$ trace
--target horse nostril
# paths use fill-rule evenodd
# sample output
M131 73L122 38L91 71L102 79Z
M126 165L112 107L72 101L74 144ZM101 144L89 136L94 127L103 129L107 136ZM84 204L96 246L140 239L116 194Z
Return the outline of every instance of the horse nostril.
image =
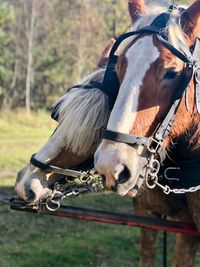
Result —
M124 165L123 164L124 168L121 172L120 174L119 172L118 179L118 184L122 184L128 181L131 176L131 173L129 169Z
M31 189L30 188L27 192L27 201L34 201L36 196L34 191Z

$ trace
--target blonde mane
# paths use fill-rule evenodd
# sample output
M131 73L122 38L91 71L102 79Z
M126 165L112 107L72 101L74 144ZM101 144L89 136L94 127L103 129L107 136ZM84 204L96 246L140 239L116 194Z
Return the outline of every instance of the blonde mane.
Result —
M59 138L64 138L66 147L75 153L80 154L85 154L90 150L94 151L98 145L100 141L100 131L102 127L106 127L107 123L110 113L108 101L108 97L103 92L96 88L92 89L88 89L78 88L75 87L65 94L59 99L55 105L60 102L60 104L57 110L59 123L58 127L62 127L63 136ZM91 74L82 80L81 84L88 84L92 81L102 82L105 73L105 69L100 69L95 71Z

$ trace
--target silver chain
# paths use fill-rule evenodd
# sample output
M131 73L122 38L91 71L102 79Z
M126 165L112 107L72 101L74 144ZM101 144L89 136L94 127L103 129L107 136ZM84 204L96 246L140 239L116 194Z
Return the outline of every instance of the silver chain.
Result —
M103 179L101 175L97 174L94 170L91 170L87 172L83 172L81 176L74 179L70 181L67 176L64 183L56 183L53 190L51 194L47 199L45 203L46 208L50 211L55 211L60 208L61 203L60 205L61 200L78 196L80 194L94 192L99 192L104 190Z
M164 186L157 181L156 184L156 185L162 189L165 194L171 194L169 193L179 194L192 193L197 191L200 190L200 185L193 187L187 188L189 189L182 188L180 189L176 188L172 189L167 185Z
M145 180L146 180L147 187L151 189L155 188L157 186L162 189L164 193L168 195L169 194L171 193L178 194L192 193L197 191L200 190L200 185L193 187L187 188L189 189L181 188L180 189L176 188L172 189L167 185L162 185L158 180L158 173L160 169L160 163L155 159L153 153L150 158L149 162L146 168Z

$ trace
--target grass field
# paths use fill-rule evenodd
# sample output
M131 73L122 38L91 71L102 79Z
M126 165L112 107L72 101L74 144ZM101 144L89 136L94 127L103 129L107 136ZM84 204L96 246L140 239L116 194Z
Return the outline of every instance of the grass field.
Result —
M45 142L49 137L55 127L56 123L51 119L47 113L41 111L36 114L28 115L24 112L18 112L12 113L8 112L0 113L0 183L6 185L13 185L13 178L18 170L27 163L31 155L39 149Z
M13 211L10 210L8 205L0 205L0 267L85 267L89 266L96 267L121 267L137 266L139 257L139 229L122 226L108 225L97 223L67 219L57 218L44 215L36 215ZM32 153L36 152L40 147L47 140L55 126L55 122L51 120L48 114L41 112L29 116L22 112L11 113L7 112L0 115L0 196L7 192L14 194L14 190L9 188L13 186L15 180L16 172L27 163ZM67 204L79 205L127 213L132 213L132 204L130 199L111 194L102 195L97 193L96 195L89 195L68 201ZM162 249L161 245L162 237L162 233L160 233L156 266L162 266ZM169 234L169 255L168 260L171 261L172 246L174 242L174 234ZM200 262L197 262L195 266L200 266Z

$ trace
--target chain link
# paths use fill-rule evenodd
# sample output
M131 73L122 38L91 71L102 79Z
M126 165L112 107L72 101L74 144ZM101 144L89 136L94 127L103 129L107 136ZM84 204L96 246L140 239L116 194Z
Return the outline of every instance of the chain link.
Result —
M200 185L193 187L187 188L189 189L182 188L178 189L178 188L171 189L173 188L171 188L167 185L164 186L158 182L156 182L156 185L162 189L165 194L171 194L169 193L179 194L192 193L197 191L200 190Z
M155 159L153 153L150 158L149 162L146 168L146 172L145 177L146 183L148 187L148 188L152 189L156 187L157 186L162 189L164 193L168 195L169 194L171 193L178 194L192 193L197 191L200 190L200 185L193 187L188 188L188 189L183 188L177 189L179 188L171 188L167 185L161 185L163 184L159 183L158 174L160 167L160 166L159 162Z

